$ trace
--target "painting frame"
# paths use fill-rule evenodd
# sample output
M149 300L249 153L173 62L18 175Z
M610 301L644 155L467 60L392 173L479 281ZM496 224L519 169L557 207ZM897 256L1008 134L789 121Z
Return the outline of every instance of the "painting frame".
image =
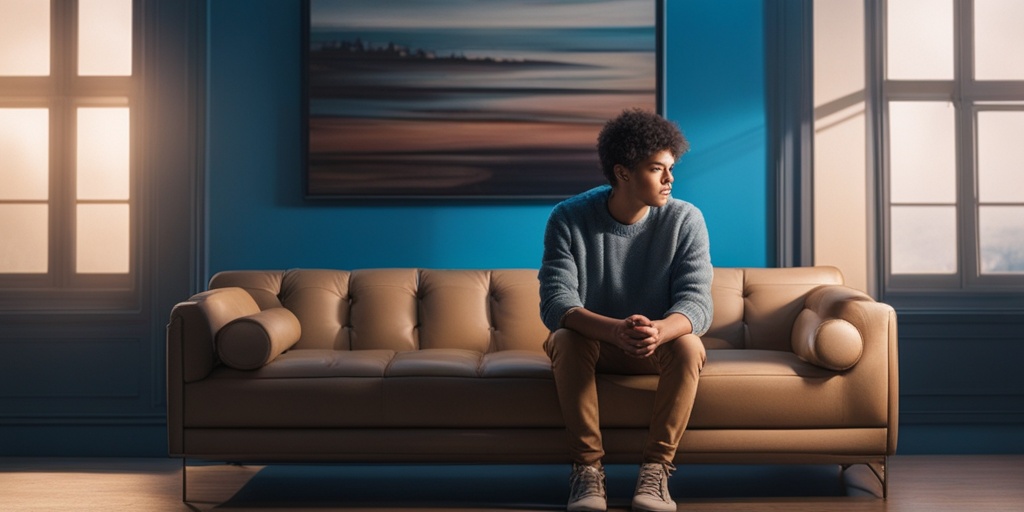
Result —
M621 4L645 4L650 10L650 25L630 17L632 24L605 26L601 17L587 17L587 10L603 1L550 2L551 10L578 25L561 29L544 20L533 26L475 28L458 25L450 28L429 25L429 13L404 10L390 3L343 0L302 0L302 163L305 200L386 201L550 201L562 199L606 182L600 170L595 147L597 134L607 119L626 109L640 108L664 115L664 36L665 0L631 0ZM409 1L410 8L426 5L443 13L444 7L466 9L466 0ZM474 3L494 7L512 0ZM391 27L373 26L386 16ZM451 50L460 41L467 41L465 50ZM526 17L519 26L539 18Z

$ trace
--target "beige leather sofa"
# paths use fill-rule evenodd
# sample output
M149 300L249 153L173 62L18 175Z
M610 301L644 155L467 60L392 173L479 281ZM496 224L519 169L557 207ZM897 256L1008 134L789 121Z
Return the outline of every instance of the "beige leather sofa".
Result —
M214 275L208 289L173 308L167 333L169 454L186 459L238 462L393 462L568 463L566 441L548 359L541 347L548 333L540 321L536 270L467 270L381 269L348 271L330 270L234 271ZM714 323L703 339L708 351L689 428L683 438L676 463L805 463L868 464L885 487L885 461L896 449L898 405L897 331L893 309L845 286L837 268L816 267L787 269L716 268L713 282ZM598 384L608 463L640 462L657 376L601 375Z

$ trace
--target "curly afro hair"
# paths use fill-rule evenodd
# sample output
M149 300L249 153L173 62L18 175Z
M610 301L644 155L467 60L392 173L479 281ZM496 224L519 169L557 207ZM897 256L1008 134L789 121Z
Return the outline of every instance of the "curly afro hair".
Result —
M598 153L603 173L613 187L616 183L614 172L615 165L619 164L634 170L636 166L656 153L667 150L677 159L689 149L689 143L675 124L656 114L640 109L631 109L608 121L598 135L597 144Z

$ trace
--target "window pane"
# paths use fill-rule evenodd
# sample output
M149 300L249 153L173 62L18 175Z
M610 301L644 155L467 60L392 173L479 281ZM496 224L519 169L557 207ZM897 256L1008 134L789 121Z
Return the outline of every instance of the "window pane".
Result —
M115 108L78 108L77 150L77 199L125 200L129 198L129 109L121 107Z
M1024 3L1019 0L974 0L975 64L975 77L979 80L1024 80L1024 61L1021 57L1024 51Z
M0 204L0 273L48 273L48 206L44 204Z
M79 75L127 76L132 74L132 0L79 0Z
M48 187L49 113L47 109L23 108L0 108L0 200L46 200L48 196Z
M1024 147L1021 137L1024 132L1024 111L984 111L978 113L978 175L979 197L981 202L1024 202Z
M953 0L888 0L887 20L888 78L898 80L952 80L954 76Z
M1013 273L1024 273L1024 206L1004 207L983 207L979 208L979 228L981 260L981 273L986 274Z
M956 196L955 108L948 102L890 102L889 107L890 147L890 169L891 203L955 203Z
M50 74L50 14L49 1L31 0L3 0L0 4L0 76L46 76Z
M891 261L893 274L954 274L957 269L956 210L954 206L896 206L891 208Z
M125 204L79 204L77 210L76 269L77 273L129 273L129 239L130 235L129 206Z
M981 260L981 270L982 274L1024 273L1024 206L1004 207L1006 206L988 207L979 207L979 229Z

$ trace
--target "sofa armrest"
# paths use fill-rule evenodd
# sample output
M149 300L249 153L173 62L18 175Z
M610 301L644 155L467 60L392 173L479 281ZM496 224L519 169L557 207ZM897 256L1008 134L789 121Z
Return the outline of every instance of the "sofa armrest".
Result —
M859 357L844 372L859 391L858 398L884 418L888 431L888 454L895 453L898 427L898 401L899 396L897 322L894 309L889 305L875 300L863 292L841 285L824 285L814 289L807 295L804 306L794 326L792 343L794 352L812 364L818 365L845 366L836 362L849 362L858 337L862 348ZM830 350L843 357L828 355ZM833 343L841 346L829 347Z
M184 384L205 378L213 369L217 362L214 341L217 332L225 325L233 320L259 312L259 307L248 293L240 288L220 288L196 294L186 301L179 303L172 309L166 333L166 347L167 411L169 454L173 456L182 456L184 447Z
M167 332L168 366L179 366L181 382L191 382L200 380L209 374L217 363L216 349L214 341L218 332L226 325L235 320L261 312L260 308L250 294L241 288L231 287L210 290L195 295L188 300L177 304L172 310ZM169 370L168 378L172 377Z

